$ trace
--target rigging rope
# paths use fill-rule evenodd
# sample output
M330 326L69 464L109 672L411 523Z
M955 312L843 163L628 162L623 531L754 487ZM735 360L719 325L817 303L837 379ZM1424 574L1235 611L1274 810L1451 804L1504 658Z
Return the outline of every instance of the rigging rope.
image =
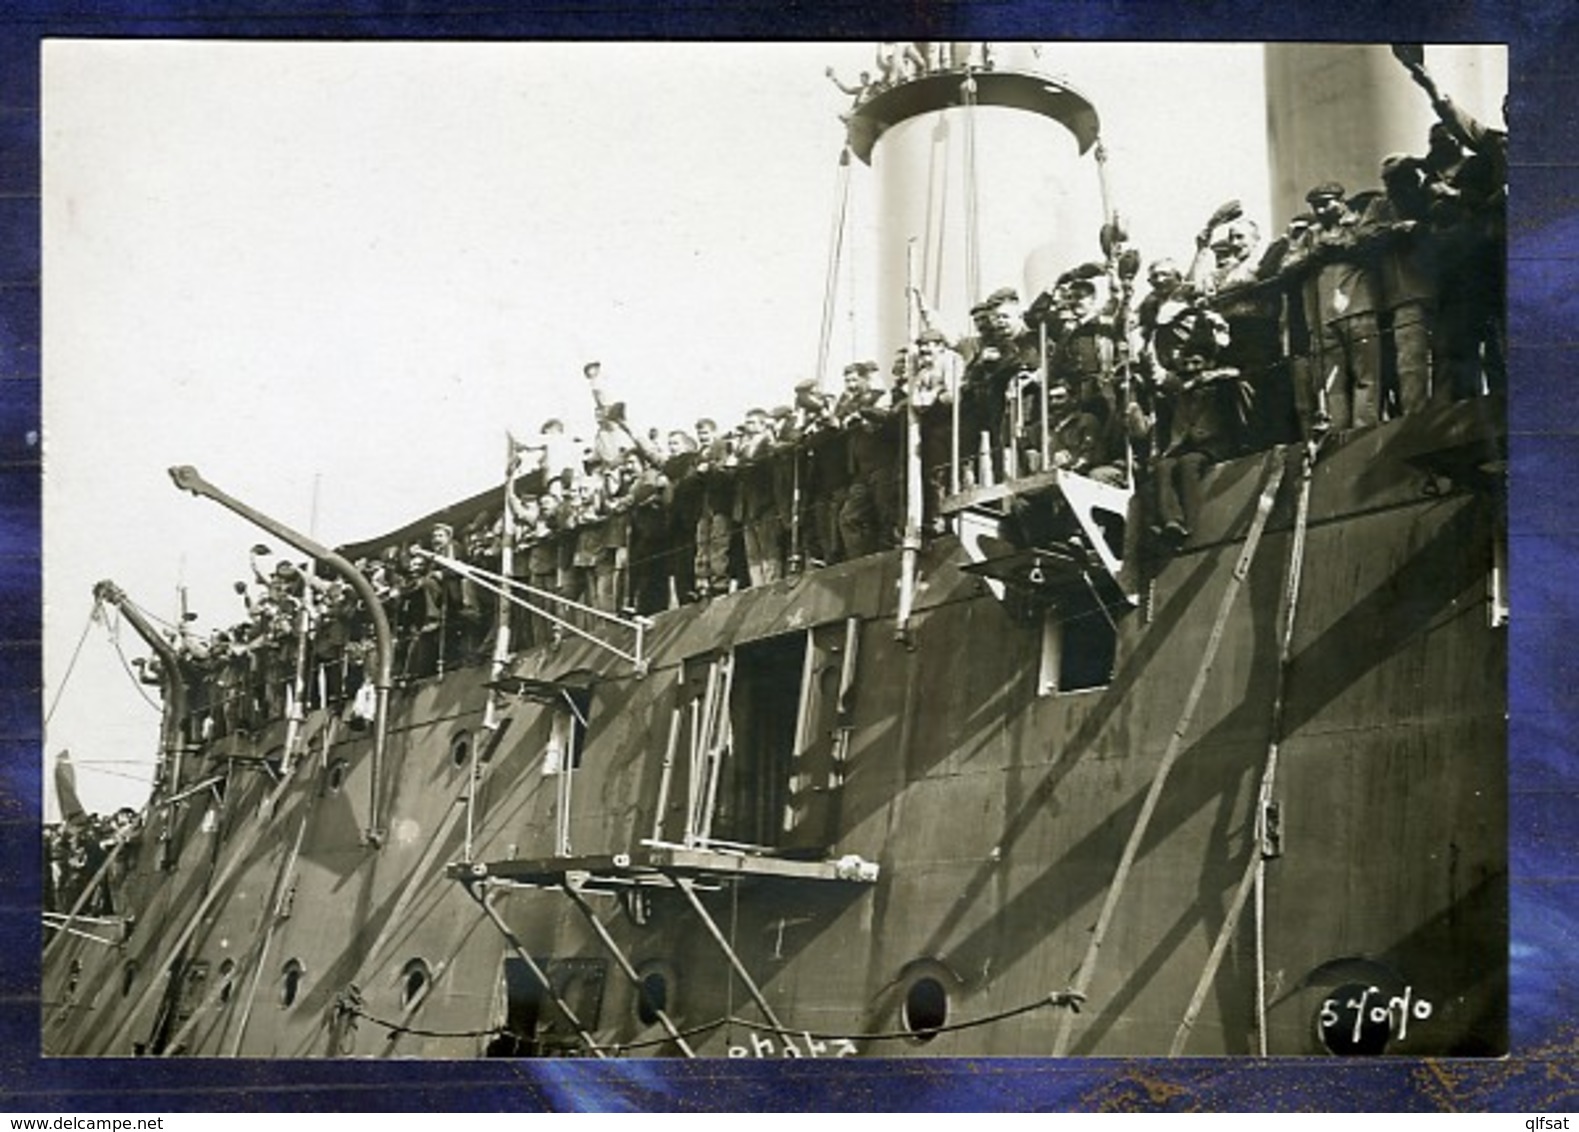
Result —
M1270 726L1271 736L1258 806L1256 831L1258 840L1254 877L1257 996L1256 1002L1259 1054L1267 1057L1266 1015L1267 1011L1265 935L1265 898L1266 864L1275 834L1268 826L1274 802L1277 764L1282 741L1287 685L1292 664L1294 632L1302 587L1314 469L1319 450L1319 440L1309 443L1302 457L1293 536L1291 543L1279 655L1278 680Z
M1074 990L1083 995L1089 990L1105 938L1170 773L1181 752L1215 662L1232 609L1258 549L1270 515L1284 479L1286 464L1283 449L1272 449L1264 462L1264 485L1240 553L1228 578L1196 673L1166 747L1163 752L1104 899L1084 955L1076 971ZM1060 1022L1052 1054L1060 1058L1067 1053L1073 1030L1073 1015L1066 1015Z
M817 1039L861 1041L898 1040L913 1040L920 1034L937 1034L967 1030L991 1024L1047 1007L1066 1007L1077 1012L1085 996L1071 989L1053 992L1030 1002L956 1023L948 1023L933 1027L862 1033L831 1033L772 1026L748 1019L731 1017L728 1021L740 1024L744 1028L776 1033L786 1036L806 1036Z
M152 780L149 774L139 775L123 771L113 770L99 766L77 762L73 764L80 770L90 773L98 774L121 778L145 784L151 784Z
M143 687L142 682L134 672L121 646L118 632L111 630L110 637L111 641L123 669L141 698L156 712L162 712L162 706L148 695Z
M737 1025L744 1029L792 1038L806 1038L811 1040L860 1042L914 1040L919 1034L930 1035L958 1032L993 1024L1048 1007L1077 1009L1084 998L1069 990L1055 992L1023 1004L958 1022L923 1028L872 1032L826 1032L772 1024L727 1013L715 1019L676 1031L682 1039L708 1033L727 1025ZM423 1029L375 1017L353 1003L345 1002L339 1007L345 1014L362 1019L392 1032L439 1038L486 1037L510 1032L506 1026L451 1031ZM602 1048L616 1053L672 1044L674 1039L667 1035L659 1038L611 1044Z
M1268 828L1281 742L1287 681L1292 657L1293 634L1301 589L1315 452L1311 447L1300 455L1300 478L1281 613L1278 669L1273 696L1269 738L1260 784L1254 803L1253 840L1244 872L1184 1016L1177 1028L1169 1056L1180 1055L1199 1015L1253 889L1255 899L1255 934L1257 1026L1260 1056L1266 1057L1266 988L1264 924L1264 891L1266 863L1272 853L1275 830Z
M962 87L965 111L965 200L966 222L965 244L967 300L973 304L981 299L979 232L979 210L975 129L976 107L976 83L973 75L968 71Z
M154 613L138 604L123 594L121 600L121 604L135 611L145 619L172 633L178 632L178 625L173 622Z
M101 604L95 601L89 612L86 623L74 649L64 675L44 719L44 725L46 729L59 703L61 697L69 681L88 634L94 621L99 619Z
M843 257L847 276L845 284L845 316L848 339L846 349L846 359L861 356L857 330L857 299L862 293L858 274L861 256L850 254ZM854 216L855 202L848 204L842 224L846 232L859 231L859 226ZM846 199L850 200L847 183L846 188Z
M840 154L836 178L835 201L829 241L829 258L825 274L825 281L817 357L813 374L818 389L822 387L831 346L832 328L848 209L851 151L847 145Z

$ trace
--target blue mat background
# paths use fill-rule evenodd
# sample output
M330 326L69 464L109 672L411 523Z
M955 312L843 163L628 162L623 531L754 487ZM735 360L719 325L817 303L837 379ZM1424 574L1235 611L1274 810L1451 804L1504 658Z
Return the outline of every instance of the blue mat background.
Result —
M1579 1109L1579 779L1574 752L1579 710L1575 587L1579 537L1568 509L1579 486L1572 369L1579 358L1579 76L1579 6L1564 0L1509 5L1488 3L1164 3L1157 0L1065 0L1061 4L914 2L899 23L873 4L683 2L662 10L590 0L537 4L530 13L494 0L458 5L430 0L11 0L0 6L0 1110L22 1113L266 1110L667 1110L1330 1110L1563 1112ZM549 38L1325 39L1433 42L1505 42L1511 45L1513 164L1510 216L1510 312L1513 346L1511 733L1512 1058L1494 1062L974 1060L784 1062L546 1062L542 1063L41 1061L38 1052L40 734L39 411L39 41L53 36L109 37L518 39Z

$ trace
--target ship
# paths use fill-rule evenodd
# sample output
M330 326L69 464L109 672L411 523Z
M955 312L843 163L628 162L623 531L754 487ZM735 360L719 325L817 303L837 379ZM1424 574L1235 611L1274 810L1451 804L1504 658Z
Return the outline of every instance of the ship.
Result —
M1508 1051L1506 401L1487 391L1413 407L1362 427L1304 430L1211 463L1182 538L1149 533L1139 466L1102 480L1039 458L995 461L954 423L947 478L929 510L919 468L919 409L901 414L902 530L887 546L837 559L806 552L813 520L796 509L782 574L636 612L575 602L431 546L419 556L499 600L464 650L442 625L422 658L369 574L386 551L509 514L513 480L380 535L331 548L262 514L188 466L171 469L175 487L229 509L297 552L359 612L356 692L313 675L328 622L304 602L278 682L245 722L224 717L225 689L110 579L95 590L148 644L147 680L162 694L159 779L133 833L113 838L93 874L45 914L41 1034L45 1055L321 1058L1500 1055ZM985 159L995 125L1040 131L1054 163L1101 157L1098 109L1076 88L991 45L889 45L885 72L864 79L844 120L847 157L915 185L942 124ZM893 191L881 255L888 280L906 276L934 194ZM1330 47L1322 66L1395 69L1408 52ZM884 318L893 343L916 337L910 287L893 287ZM1298 87L1314 47L1269 48L1269 75ZM990 244L994 182L965 192ZM1076 258L1057 238L1029 257L1041 270ZM1291 126L1277 142L1307 159Z

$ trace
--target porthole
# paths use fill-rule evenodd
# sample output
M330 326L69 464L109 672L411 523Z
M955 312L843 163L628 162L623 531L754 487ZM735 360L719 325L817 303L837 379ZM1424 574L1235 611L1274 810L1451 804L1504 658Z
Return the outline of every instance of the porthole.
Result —
M1385 1052L1392 1034L1395 1015L1388 1005L1388 997L1375 985L1367 986L1357 983L1346 983L1335 988L1322 1000L1315 1019L1318 1039L1323 1049L1332 1054L1346 1057L1379 1055Z
M304 974L304 967L297 959L290 959L282 966L280 989L280 1003L282 1007L291 1007L297 999Z
M663 972L654 970L647 973L640 980L637 1002L637 1016L641 1023L649 1026L658 1022L660 1014L668 1011L669 987L668 980Z
M902 1018L904 1026L916 1040L923 1042L931 1041L946 1023L948 1014L948 994L942 983L934 977L924 976L911 984L904 1001Z
M450 757L453 766L457 768L464 767L470 763L471 749L470 733L461 730L450 739Z
M326 776L326 790L331 795L339 793L343 786L348 770L348 762L344 759L338 759L329 765Z
M402 1008L408 1010L415 1008L425 997L430 987L432 978L431 970L426 962L418 957L408 961L402 969L400 979Z

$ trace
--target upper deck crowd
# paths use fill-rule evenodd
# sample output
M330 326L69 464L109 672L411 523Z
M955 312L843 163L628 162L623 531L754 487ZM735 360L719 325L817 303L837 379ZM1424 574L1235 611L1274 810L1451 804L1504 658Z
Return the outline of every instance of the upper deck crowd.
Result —
M1009 287L994 290L971 309L969 327L946 327L915 293L918 334L885 367L864 359L845 365L839 391L805 380L779 407L754 409L730 428L706 418L664 433L632 423L593 362L584 369L597 427L585 442L556 419L517 447L502 504L454 524L436 523L419 545L392 543L358 560L396 629L396 675L411 680L484 659L494 644L498 595L483 579L507 571L559 622L517 607L507 619L513 647L532 647L588 622L580 607L638 617L894 547L905 540L943 533L946 496L1056 468L1135 491L1132 521L1162 551L1188 538L1205 467L1245 452L1374 425L1438 402L1503 392L1506 381L1505 246L1506 132L1481 125L1440 92L1420 61L1405 61L1438 112L1423 155L1390 154L1379 165L1380 187L1356 192L1332 181L1310 187L1304 210L1271 240L1231 201L1203 223L1190 260L1151 259L1140 293L1141 256L1116 218L1101 229L1102 260L1074 266L1028 302ZM204 639L182 628L181 661L200 674L189 723L194 738L256 727L294 704L352 703L369 665L368 618L349 583L282 562L269 574L254 563L253 581L237 583L248 617ZM918 508L905 506L910 421L915 420L922 490Z
M44 865L42 907L46 912L67 912L77 908L80 916L103 917L124 913L116 904L115 893L121 879L134 869L141 836L142 818L129 807L122 807L111 816L75 811L62 821L44 825Z

